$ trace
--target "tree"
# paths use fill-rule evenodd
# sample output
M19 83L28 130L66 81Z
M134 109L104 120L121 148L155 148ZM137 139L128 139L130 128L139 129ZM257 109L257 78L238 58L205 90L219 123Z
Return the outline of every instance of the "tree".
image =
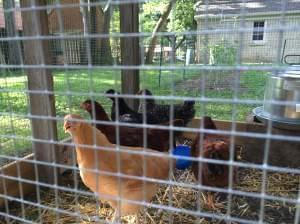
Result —
M84 6L81 11L82 11L84 28L84 32L91 34L95 34L99 33L104 34L109 34L110 28L111 15L111 11L110 6L105 13L101 6L93 6L86 7ZM89 45L90 43L90 48L92 64L112 64L112 58L110 42L110 38L90 38ZM90 3L95 3L100 0L89 0ZM99 21L103 21L103 23L99 24ZM87 3L88 3L88 0L83 0ZM100 25L100 30L99 28Z
M175 29L178 32L196 30L196 22L194 19L194 11L193 7L197 0L177 0L176 4L175 13L174 23ZM183 44L186 39L186 36L178 35L175 38L176 46L176 50Z
M170 13L172 9L174 4L175 4L176 0L170 0L167 6L160 17L152 33L151 40L147 53L146 58L146 64L148 64L152 63L153 58L154 54L154 51L157 40L157 32L160 32L163 27L165 24Z
M144 31L148 32L152 32L152 36L149 45L149 49L146 56L146 63L152 63L155 46L157 42L158 37L156 35L157 32L167 31L172 32L172 31L181 32L189 30L196 30L196 23L194 19L194 11L193 7L197 0L161 0L159 1L151 1L151 3L146 3L144 7L144 16L145 20L144 24ZM175 51L184 43L186 37L182 35L176 35L171 36L165 36L164 41L161 42L165 44L168 40ZM173 8L174 10L172 23L168 23L166 22L170 13ZM160 15L158 21L154 25L158 12ZM161 8L164 7L164 12L157 11L157 9ZM174 57L176 52L174 52Z
M109 37L107 38L102 38L101 44L100 55L100 63L103 64L112 64L112 53L111 48L110 39ZM112 6L108 6L110 7L104 12L104 21L102 30L102 34L109 34L110 30L110 25L112 14ZM101 9L102 11L102 8Z
M157 22L161 16L164 10L169 2L169 0L150 0L152 1L148 1L142 5L142 11L141 15L142 25L141 30L144 32L153 32L154 27L155 27Z
M109 34L110 30L111 12L111 7L110 5L104 13L104 9L99 5L100 6L94 6L90 7L89 19L90 33L95 34L97 33L97 26L101 26L99 30L100 34ZM92 58L93 64L112 64L112 56L111 51L110 38L109 37L107 38L100 38L102 39L91 38L91 48ZM99 0L90 0L91 3L97 2ZM103 22L104 23L99 24L98 25L99 20ZM97 19L100 15L100 19L98 20ZM97 12L98 9L98 14Z
M91 6L89 12L89 18L88 16L89 24L89 33L92 34L96 34L97 32L97 25L100 25L98 24L97 23L97 10L96 6ZM97 45L97 41L96 38L90 38L90 47L91 53L92 59L91 57L92 63L93 64L99 64L99 60L98 55L99 50ZM91 3L97 2L97 0L90 0L90 4Z
M14 41L8 41L8 54L9 58L8 60L8 64L19 65L21 61L21 56L22 58L21 52L20 45L18 44ZM8 37L15 37L16 35L14 11L5 11L4 14L5 19L5 23L6 33ZM14 0L7 0L3 1L3 7L5 10L10 9L15 7L14 2Z
M174 21L175 25L175 30L180 32L181 31L192 30L196 29L196 22L194 19L194 11L193 7L197 0L177 0L176 2L175 13L175 17Z

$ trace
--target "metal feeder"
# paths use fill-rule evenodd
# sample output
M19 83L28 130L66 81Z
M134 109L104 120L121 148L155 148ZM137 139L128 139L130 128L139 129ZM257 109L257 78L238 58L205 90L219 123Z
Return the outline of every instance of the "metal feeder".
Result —
M287 71L289 70L279 73L270 75L268 78L265 93L264 102L263 106L258 107L253 110L253 112L257 118L259 120L266 124L271 121L273 127L292 130L300 130L300 66L299 70Z

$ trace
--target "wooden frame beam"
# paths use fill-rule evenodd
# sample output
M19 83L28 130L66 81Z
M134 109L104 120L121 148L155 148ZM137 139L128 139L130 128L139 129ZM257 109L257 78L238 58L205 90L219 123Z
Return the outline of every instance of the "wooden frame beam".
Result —
M57 135L56 122L50 119L46 119L45 117L56 117L54 95L48 92L53 92L53 78L49 69L42 68L42 64L51 64L51 59L48 44L48 40L32 39L34 40L24 40L24 59L26 65L36 65L41 67L35 68L30 68L26 70L28 79L28 89L32 91L40 91L37 93L29 92L30 110L31 115L38 116L37 118L31 118L32 134L33 138L37 140L33 142L33 150L35 159L40 161L55 162L56 146L51 142L52 140L57 141ZM48 22L48 18L46 10L38 10L33 8L33 10L27 11L22 11L22 20L24 37L36 37L49 35ZM39 182L40 181L51 183L55 183L55 168L48 166L38 165ZM46 5L46 0L21 0L21 7L31 7L32 5L37 6ZM38 118L42 116L45 118Z
M18 180L17 178L19 177L26 180L36 181L36 179L34 173L34 168L33 164L29 162L29 161L33 159L33 154L30 154L23 158L19 161L15 161L8 164L2 167L0 167L0 172L1 174L9 177L16 178L15 180L3 177L0 178L0 194L4 194L7 196L15 197L19 198L35 191L37 187L33 184L23 182ZM0 208L3 207L8 200L2 197L0 197ZM22 189L20 192L20 188Z
M8 177L0 176L0 194L4 194L8 196L19 198L25 197L27 195L34 193L37 189L35 184L29 183L25 181L36 181L38 180L35 174L35 167L33 159L34 159L34 154L30 154L17 161L12 162L0 167L0 174L7 176ZM58 164L72 166L74 163L75 150L74 146L67 145L66 143L70 144L72 139L68 138L61 141L62 144L58 145L57 151L58 149L60 156L57 162ZM5 205L6 201L10 201L0 196L0 209ZM65 173L66 169L60 167L59 174ZM22 178L24 181L16 179L19 177Z
M270 139L269 151L268 158L268 164L275 166L287 167L300 168L300 160L297 158L300 158L300 142L284 140ZM242 158L251 163L263 164L265 145L267 141L267 138L255 138L250 135L245 137L243 136L235 136L235 144L242 147ZM263 134L268 132L266 126L260 123L250 122L236 122L236 131L241 132L258 133ZM276 128L272 128L272 135L300 136L300 133L296 131L280 129ZM232 127L232 122L228 121L217 120L213 119L218 129L230 131ZM195 117L188 125L188 127L196 128L200 127L201 119ZM195 132L184 132L182 136L189 139L193 139L197 136Z

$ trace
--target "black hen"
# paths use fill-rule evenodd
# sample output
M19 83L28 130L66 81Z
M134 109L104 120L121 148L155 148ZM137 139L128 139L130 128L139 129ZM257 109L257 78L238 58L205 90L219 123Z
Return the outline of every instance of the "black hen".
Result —
M144 133L144 129L142 128L119 126L119 132L117 132L116 126L113 125L97 123L96 128L100 130L108 139L111 143L116 144L117 142L117 134L119 135L119 141L120 145L131 146L135 146L144 147L144 139L143 137ZM147 147L159 151L168 151L170 148L169 140L170 138L170 132L169 130L150 128L146 128L147 142ZM111 121L105 111L101 104L96 101L86 100L81 104L81 108L85 110L90 114L91 118L100 121ZM183 120L172 120L171 124L175 126L183 126ZM177 131L175 133L174 131L173 146L171 147L175 146L175 141L177 137L182 133ZM164 123L163 125L168 126L170 123Z
M143 112L143 108L146 108L147 115L150 114L153 116L158 117L160 118L160 122L166 122L170 120L170 113L171 105L166 105L156 104L154 99L146 99L145 101L145 105L143 105L143 103L140 104L139 111L141 113ZM173 105L174 113L174 119L180 119L184 120L184 125L186 125L195 115L195 111L194 107L195 101L184 101L184 103L182 104L175 104ZM138 92L139 95L146 95L150 96L153 94L147 89Z
M137 113L129 107L126 103L124 99L120 97L118 99L115 97L109 97L112 101L113 102L111 110L111 118L113 121L116 120L116 101L118 102L119 114L119 116L121 116L125 114L132 114ZM121 93L117 92L114 91L116 90L110 89L106 91L106 94L115 94L117 93L118 95Z
M109 97L113 102L111 110L111 118L112 120L116 120L116 101L118 102L119 114L119 121L123 122L132 123L143 123L143 114L137 112L133 110L128 106L123 98L119 97L117 101L115 97ZM154 124L163 123L160 119L155 117L151 114L146 113L146 123L150 124ZM116 94L115 90L111 89L110 89L106 91L106 94ZM169 122L169 120L165 121L163 122ZM117 92L117 94L121 94L119 93Z

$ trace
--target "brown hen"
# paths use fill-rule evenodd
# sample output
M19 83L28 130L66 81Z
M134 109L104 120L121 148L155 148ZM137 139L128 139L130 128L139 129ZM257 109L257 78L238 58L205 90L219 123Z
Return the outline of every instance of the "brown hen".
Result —
M229 137L222 135L205 133L203 138L203 142L200 141L200 133L195 139L191 147L191 155L194 157L199 157L201 153L201 143L202 145L202 157L205 158L211 159L228 161L230 156L229 157L230 149L230 142ZM225 164L218 164L209 162L202 162L202 168L201 175L199 175L199 162L195 161L192 164L192 171L194 174L196 179L198 180L201 178L202 185L223 188L228 187L229 183L229 166ZM205 129L212 129L216 130L216 126L210 117L203 117L203 123ZM209 208L216 208L214 201L214 194L208 191L208 202L207 204ZM237 173L236 169L233 169L233 181L235 181Z
M155 182L144 181L122 176L114 176L103 172L109 172L118 174L118 170L122 174L141 177L144 175L143 166L146 166L145 176L150 178L161 179L167 179L169 176L169 171L170 159L165 157L168 154L159 153L146 148L146 152L160 154L156 156L145 156L145 165L142 155L128 153L128 152L117 151L114 144L111 144L103 133L83 120L79 115L65 115L64 130L70 134L76 146L77 161L80 169L80 175L84 184L92 191L99 194L100 199L107 201L115 210L116 214L120 215L115 217L127 215L136 214L141 210L142 205L123 200L129 200L143 202L149 202L156 193L158 186ZM125 149L143 151L142 147L127 147ZM122 201L119 208L116 198L120 197ZM99 147L105 147L105 150L92 148L96 146ZM95 171L102 171L102 173L96 173Z
M170 140L170 131L168 130L157 129L151 128L146 128L147 140L147 147L155 150L164 152L170 150L169 138ZM143 128L130 127L124 126L119 126L119 137L120 135L119 141L120 145L131 146L140 146L140 147L144 146L143 135ZM92 119L99 121L110 121L108 116L101 104L96 101L86 100L80 106L89 113ZM112 124L110 125L97 123L96 128L100 130L104 134L105 134L108 139L111 143L116 144L116 127ZM178 119L173 121L173 126L183 126L183 120ZM181 133L177 131L174 134L174 141ZM169 125L169 123L164 123L163 125Z

